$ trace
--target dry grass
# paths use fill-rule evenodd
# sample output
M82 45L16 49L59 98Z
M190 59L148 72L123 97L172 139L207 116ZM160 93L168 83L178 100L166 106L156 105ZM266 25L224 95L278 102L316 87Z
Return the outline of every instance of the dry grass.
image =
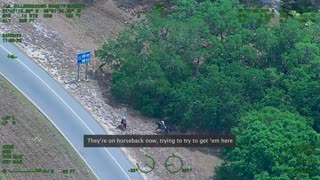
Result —
M16 120L16 124L9 123L6 125L0 125L0 146L8 144L13 144L15 149L14 149L13 154L23 154L23 164L2 164L0 168L10 170L33 170L37 168L48 169L54 169L55 173L52 174L48 173L41 174L37 173L8 173L4 175L5 179L15 180L19 179L28 180L72 179L76 180L83 179L95 179L95 177L86 165L70 145L58 131L43 114L39 112L35 106L30 102L23 95L1 76L0 77L0 116L7 115L14 116ZM75 174L67 175L62 173L62 169L75 169Z

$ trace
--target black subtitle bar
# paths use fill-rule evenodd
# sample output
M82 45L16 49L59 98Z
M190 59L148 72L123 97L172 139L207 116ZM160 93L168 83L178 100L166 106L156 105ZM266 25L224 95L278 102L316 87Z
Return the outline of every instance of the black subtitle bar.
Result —
M84 135L84 147L235 147L236 143L236 137L233 135Z

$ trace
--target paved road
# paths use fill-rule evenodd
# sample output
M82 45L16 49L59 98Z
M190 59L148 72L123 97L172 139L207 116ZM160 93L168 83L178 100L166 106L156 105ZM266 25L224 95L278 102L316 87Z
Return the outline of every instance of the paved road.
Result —
M39 108L42 112L56 127L76 150L86 162L99 179L104 180L121 180L130 179L135 180L142 179L141 175L137 173L131 173L127 171L135 166L129 162L129 161L119 148L83 148L83 135L88 134L106 134L105 130L101 127L83 107L72 97L52 78L29 58L13 45L9 43L2 43L2 38L0 38L0 73L8 79L12 83L31 101ZM7 56L9 53L17 56L17 59L8 59Z

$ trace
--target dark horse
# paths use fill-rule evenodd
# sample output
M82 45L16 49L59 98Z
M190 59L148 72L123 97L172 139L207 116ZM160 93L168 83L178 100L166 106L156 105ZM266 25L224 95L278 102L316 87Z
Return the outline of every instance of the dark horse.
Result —
M164 132L165 132L166 135L170 130L171 132L171 128L170 128L167 126L163 126L161 122L157 122L155 123L159 126L156 128L156 131L159 129Z

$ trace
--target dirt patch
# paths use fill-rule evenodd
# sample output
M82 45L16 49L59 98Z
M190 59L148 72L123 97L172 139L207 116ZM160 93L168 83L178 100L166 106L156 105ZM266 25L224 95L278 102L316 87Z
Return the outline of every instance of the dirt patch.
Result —
M129 7L118 4L125 1L118 1L115 3L110 0L106 1L98 0L83 11L80 19L67 19L61 15L47 20L40 19L32 23L23 25L18 23L4 24L0 24L0 31L7 32L21 33L23 38L23 43L19 44L20 48L31 57L85 107L109 134L143 134L147 135L158 134L154 132L156 127L155 123L158 119L147 118L143 116L138 112L125 105L120 104L113 100L110 91L110 77L106 74L94 73L99 62L93 57L92 62L89 66L89 81L74 82L76 75L76 69L75 60L77 51L93 51L103 44L105 40L115 37L119 31L127 27L134 18L130 16L130 11L141 6L134 6L129 3ZM218 166L222 161L218 156L217 149L191 148L122 148L122 150L128 154L128 158L134 163L142 164L145 158L145 154L152 156L157 162L155 170L145 175L147 179L192 179L203 180L208 179L214 175L214 167ZM164 161L172 154L180 156L184 162L185 166L193 169L190 173L181 173L171 174L164 168ZM117 128L120 122L120 118L122 114L126 114L128 126L126 131L122 131ZM56 3L65 3L69 1L56 1ZM85 78L83 73L82 73L81 79ZM33 0L28 2L41 2ZM42 1L47 4L50 1ZM83 66L81 71L84 72ZM122 9L116 7L121 6Z
M24 170L47 169L54 170L54 173L7 173L2 175L7 179L22 179L26 180L57 179L72 179L76 180L83 179L95 179L95 177L86 165L70 145L58 131L26 98L6 80L0 75L0 116L14 116L14 120L11 118L6 125L0 124L0 145L13 145L14 147L12 154L19 154L23 155L22 160L23 164L1 164L1 172L3 169L10 170ZM75 174L63 174L63 169L75 170Z

